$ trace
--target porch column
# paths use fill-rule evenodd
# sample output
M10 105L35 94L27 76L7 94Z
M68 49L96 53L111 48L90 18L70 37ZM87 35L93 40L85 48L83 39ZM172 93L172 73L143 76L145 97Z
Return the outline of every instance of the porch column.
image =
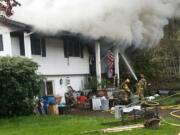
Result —
M120 81L119 83L120 79L119 68L119 50L120 49L116 48L114 50L114 62L115 70L115 74L117 77L117 85L119 86Z
M24 41L25 51L25 55L26 57L31 59L32 57L31 49L31 45L30 34L26 33L24 33Z
M98 42L96 42L95 47L96 63L96 74L98 83L101 84L101 61L100 58L101 60L100 55L100 43ZM98 89L101 89L101 85L98 85Z

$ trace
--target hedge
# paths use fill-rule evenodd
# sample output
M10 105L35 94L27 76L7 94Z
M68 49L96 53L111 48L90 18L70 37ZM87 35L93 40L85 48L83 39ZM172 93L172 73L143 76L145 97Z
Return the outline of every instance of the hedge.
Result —
M38 64L29 59L20 57L0 57L0 117L5 116L11 116L28 115L33 113L34 103L34 97L38 95L40 91L41 88L42 78L41 76L37 74Z

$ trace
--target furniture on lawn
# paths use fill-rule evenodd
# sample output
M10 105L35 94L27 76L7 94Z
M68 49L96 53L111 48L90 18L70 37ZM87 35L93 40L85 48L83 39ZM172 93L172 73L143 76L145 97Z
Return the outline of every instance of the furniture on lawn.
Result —
M90 101L86 96L80 95L82 96L77 97L77 107L81 109L90 109L91 106Z

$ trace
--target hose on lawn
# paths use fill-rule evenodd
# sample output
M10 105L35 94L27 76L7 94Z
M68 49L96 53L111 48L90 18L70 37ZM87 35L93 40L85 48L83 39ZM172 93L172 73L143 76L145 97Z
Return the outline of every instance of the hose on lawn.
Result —
M164 100L175 96L180 95L180 91L179 93L174 94L166 97L162 99L156 100L156 102L159 102Z
M179 105L167 106L163 106L162 110L163 109L175 109L176 110L174 111L170 112L169 114L173 117L180 119L180 115L175 114L175 113L180 112L180 109L177 108L179 108L180 108L180 104ZM165 98L159 100L148 102L150 101L145 101L144 104L150 106L158 106L160 103L159 102L167 99L175 96L180 95L180 93L176 93L178 94L174 94ZM162 117L161 116L161 120L165 123L173 126L177 126L180 127L180 124L174 123L169 122ZM177 111L176 109L178 109Z
M162 122L163 122L169 125L173 126L180 127L180 124L174 123L169 122L162 117L161 118Z
M180 110L178 110L170 112L170 115L176 118L179 118L180 120L180 116L175 114L175 113L180 112Z
M180 103L179 105L167 106L163 106L162 109L175 109L175 111L173 111L169 113L172 117L179 118L180 118L180 115L176 115L175 113L180 112L180 108L179 110L180 107ZM159 102L164 100L175 96L180 95L180 93L175 93L177 94L174 94L165 98L158 100L155 101L157 102L158 101ZM177 108L178 110L176 110Z

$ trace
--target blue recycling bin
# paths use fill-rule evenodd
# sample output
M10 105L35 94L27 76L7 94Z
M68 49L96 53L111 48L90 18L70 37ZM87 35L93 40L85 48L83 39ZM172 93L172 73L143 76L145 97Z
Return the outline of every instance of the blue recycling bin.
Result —
M56 100L54 96L46 96L46 99L49 105L50 104L53 105L51 104L56 104Z

